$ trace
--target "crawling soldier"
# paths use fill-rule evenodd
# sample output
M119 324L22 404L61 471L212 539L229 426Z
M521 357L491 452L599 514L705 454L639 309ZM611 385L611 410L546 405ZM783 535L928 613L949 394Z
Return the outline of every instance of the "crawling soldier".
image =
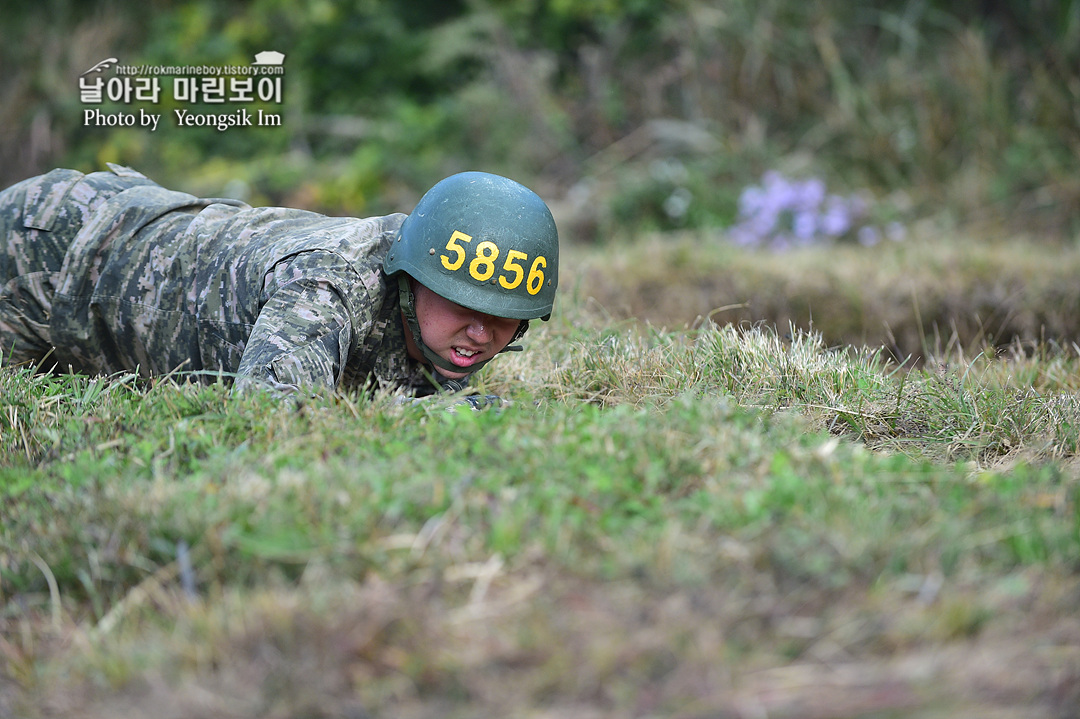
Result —
M558 235L549 209L535 193L508 178L480 172L458 173L439 182L426 193L411 213L361 219L326 216L298 209L253 207L231 199L204 199L163 188L134 170L110 164L110 171L88 174L60 168L0 191L0 363L31 363L44 369L99 374L136 370L142 376L171 374L207 380L234 378L238 388L264 386L283 391L387 387L418 395L466 386L471 375L524 334L531 319L549 319L558 281Z

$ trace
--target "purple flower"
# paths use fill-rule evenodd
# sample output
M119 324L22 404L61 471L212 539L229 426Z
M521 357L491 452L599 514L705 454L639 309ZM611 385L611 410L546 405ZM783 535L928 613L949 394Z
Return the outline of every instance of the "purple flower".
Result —
M800 240L812 240L817 233L818 225L818 218L816 212L811 210L804 210L799 212L794 216L793 225L793 234Z
M825 184L819 177L796 182L773 170L763 173L760 185L752 185L744 188L739 197L737 222L731 229L731 241L740 246L766 246L777 251L840 239L855 230L858 241L866 246L877 244L882 236L878 228L861 224L868 207L868 201L857 195L846 197L827 193ZM903 227L894 222L885 231L890 240L903 238Z
M825 197L826 192L824 182L817 178L813 178L797 185L797 207L802 210L811 211L816 211L820 206Z
M880 233L876 227L869 225L867 225L860 228L857 233L859 243L867 247L875 245L879 243L881 238Z
M840 237L850 230L852 222L852 216L843 198L832 194L827 200L826 208L821 218L821 231L830 238Z

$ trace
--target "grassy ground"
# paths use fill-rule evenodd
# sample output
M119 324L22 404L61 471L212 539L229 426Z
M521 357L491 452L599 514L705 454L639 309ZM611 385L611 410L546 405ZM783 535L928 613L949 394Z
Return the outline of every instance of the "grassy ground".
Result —
M481 388L514 400L508 407L475 412L436 401L401 406L391 396L327 398L289 405L263 397L231 398L225 388L37 375L0 368L0 663L0 715L23 717L645 717L1073 717L1080 702L1080 507L1078 359L1064 344L1017 345L995 357L951 351L909 372L885 361L883 352L830 347L819 335L760 326L659 330L607 321L573 278L559 317L528 337L529 351L492 364ZM599 255L570 257L582 275L614 262ZM726 255L724 262L785 265L790 259ZM811 267L828 264L824 254L802 256Z

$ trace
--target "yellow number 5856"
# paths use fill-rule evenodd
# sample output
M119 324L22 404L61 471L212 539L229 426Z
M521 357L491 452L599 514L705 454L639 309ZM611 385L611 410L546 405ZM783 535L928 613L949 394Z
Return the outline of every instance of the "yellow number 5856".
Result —
M527 292L535 296L544 284L544 270L547 266L546 258L542 255L534 258L528 272L527 279L523 263L527 263L529 258L526 253L516 250L508 250L497 282L504 288L510 290L517 289L525 280ZM469 275L478 282L492 281L497 267L496 262L501 253L500 248L492 241L482 241L475 246L475 254L468 266ZM466 249L459 242L471 243L474 237L455 230L444 247L450 254L441 254L440 259L443 267L452 272L463 268L467 255Z

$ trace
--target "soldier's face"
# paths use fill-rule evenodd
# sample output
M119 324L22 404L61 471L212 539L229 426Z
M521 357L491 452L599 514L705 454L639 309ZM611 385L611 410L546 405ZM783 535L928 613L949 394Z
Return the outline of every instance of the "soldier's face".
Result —
M424 343L434 352L462 370L458 373L440 369L440 373L451 379L461 379L470 373L469 367L483 360L489 359L503 349L512 339L519 325L519 320L493 316L463 307L442 297L418 282L414 282L415 310ZM423 357L407 329L407 342L411 356L422 361Z

